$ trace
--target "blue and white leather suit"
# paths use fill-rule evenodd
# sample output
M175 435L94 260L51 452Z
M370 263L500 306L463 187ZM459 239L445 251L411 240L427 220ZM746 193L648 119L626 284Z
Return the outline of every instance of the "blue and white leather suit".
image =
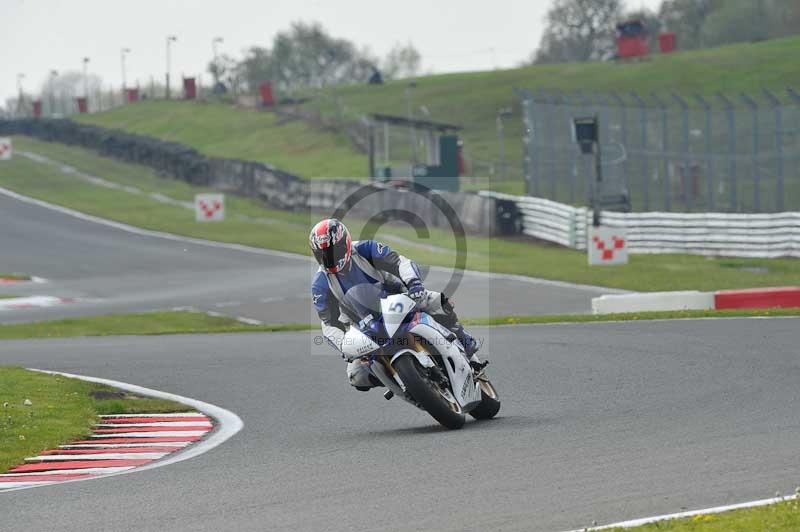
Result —
M392 250L389 246L373 240L353 241L351 259L346 270L335 274L327 273L320 268L315 274L312 284L312 301L321 321L323 335L329 343L341 352L342 343L348 324L359 322L364 316L360 309L354 309L342 304L342 300L348 291L363 283L381 284L382 289L389 293L403 293L409 284L421 280L418 267L414 262ZM464 345L476 345L474 339L465 333L458 321L452 306L444 295L437 292L429 291L420 303L420 307L455 334ZM376 385L375 381L370 380L370 373L366 365L357 360L348 364L347 373L350 384L360 389L367 389Z

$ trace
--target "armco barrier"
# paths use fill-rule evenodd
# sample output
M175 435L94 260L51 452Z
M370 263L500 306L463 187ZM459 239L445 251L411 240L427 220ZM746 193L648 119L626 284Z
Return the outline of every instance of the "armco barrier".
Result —
M629 213L603 211L601 217L604 225L626 228L628 249L632 253L686 253L713 256L758 257L764 258L785 257L800 257L800 212L791 212L768 214L696 213L653 212ZM483 196L515 201L522 216L522 232L527 235L581 250L586 250L586 228L591 222L591 211L583 207L575 207L540 198L508 195L490 192L480 192Z
M432 203L422 200L418 194L375 185L367 185L351 180L335 180L331 179L305 180L267 164L240 160L207 157L189 147L148 137L66 120L24 119L18 120L0 121L0 135L25 135L48 141L81 146L121 160L151 167L162 175L195 185L211 187L223 191L259 199L277 208L292 210L307 210L331 213L355 192L365 186L374 193L352 206L349 212L366 218L377 216L389 210L402 210L417 213L428 226L451 229L451 220ZM456 193L438 192L453 209L465 232L486 235L494 233L498 216L497 202L494 198L471 193Z

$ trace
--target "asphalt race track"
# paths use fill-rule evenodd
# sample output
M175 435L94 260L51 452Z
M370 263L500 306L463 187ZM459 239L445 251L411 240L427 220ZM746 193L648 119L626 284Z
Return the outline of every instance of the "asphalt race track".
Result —
M266 255L138 235L76 218L0 195L0 248L3 270L47 278L50 282L44 285L2 286L2 294L36 294L73 298L78 302L56 307L0 312L0 323L111 313L144 311L188 306L269 323L317 322L316 314L312 316L309 285L315 269L313 261L299 256ZM468 273L454 296L459 311L466 317L574 313L590 312L590 299L610 290L555 285L545 282L523 282ZM444 273L432 272L427 282L428 288L442 290L450 277ZM308 235L303 231L296 237L304 242Z
M492 361L491 374L504 400L500 418L452 432L441 430L429 416L398 400L385 401L378 392L359 393L346 384L343 362L325 346L316 346L314 332L293 333L7 341L0 343L0 365L12 364L113 379L200 399L234 411L244 420L245 428L225 444L197 458L166 467L123 476L0 494L0 530L175 530L179 531L262 530L321 531L326 530L567 530L591 524L746 501L791 492L799 482L796 461L800 429L797 344L798 318L669 321L477 328ZM90 300L50 309L1 312L0 320L9 321L190 305L273 322L310 320L306 284L311 274L310 262L136 235L0 197L0 241L4 268L44 276L52 282L23 290ZM476 315L486 315L487 292L491 311L511 310L523 313L586 312L593 290L473 276L458 293L459 309L481 308ZM231 309L214 306L224 301L238 301Z
M116 379L208 401L238 413L246 427L227 443L197 458L171 466L118 477L0 494L0 519L4 530L130 530L145 531L296 530L566 530L590 524L745 501L791 492L797 484L797 444L800 433L797 340L798 318L521 326L480 330L492 355L492 376L503 396L502 417L490 422L469 422L462 431L445 432L426 415L397 400L386 402L378 392L359 393L345 383L342 361L335 356L313 355L313 333L79 339L5 342L0 347L0 364L17 364Z

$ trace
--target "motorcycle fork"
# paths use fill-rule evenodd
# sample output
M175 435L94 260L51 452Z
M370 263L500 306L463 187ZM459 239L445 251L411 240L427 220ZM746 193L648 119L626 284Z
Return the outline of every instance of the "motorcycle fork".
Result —
M394 378L396 377L396 372L390 363L392 356L388 354L382 354L374 358L375 360L380 361L381 364L388 373L388 374ZM408 347L418 352L425 351L424 345L423 347L414 335L410 334L406 334L404 339Z

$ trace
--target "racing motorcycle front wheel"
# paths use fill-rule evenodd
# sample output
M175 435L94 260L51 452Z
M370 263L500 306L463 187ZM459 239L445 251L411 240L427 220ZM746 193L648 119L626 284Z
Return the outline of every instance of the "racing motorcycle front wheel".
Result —
M459 429L465 424L465 415L462 409L453 396L448 387L435 381L431 378L428 370L420 365L415 356L402 356L393 363L393 367L400 377L406 388L407 393L439 423L449 429Z
M496 390L485 374L481 373L476 378L481 390L482 399L479 405L469 412L472 417L479 420L490 419L494 417L499 412L501 404L498 394Z

